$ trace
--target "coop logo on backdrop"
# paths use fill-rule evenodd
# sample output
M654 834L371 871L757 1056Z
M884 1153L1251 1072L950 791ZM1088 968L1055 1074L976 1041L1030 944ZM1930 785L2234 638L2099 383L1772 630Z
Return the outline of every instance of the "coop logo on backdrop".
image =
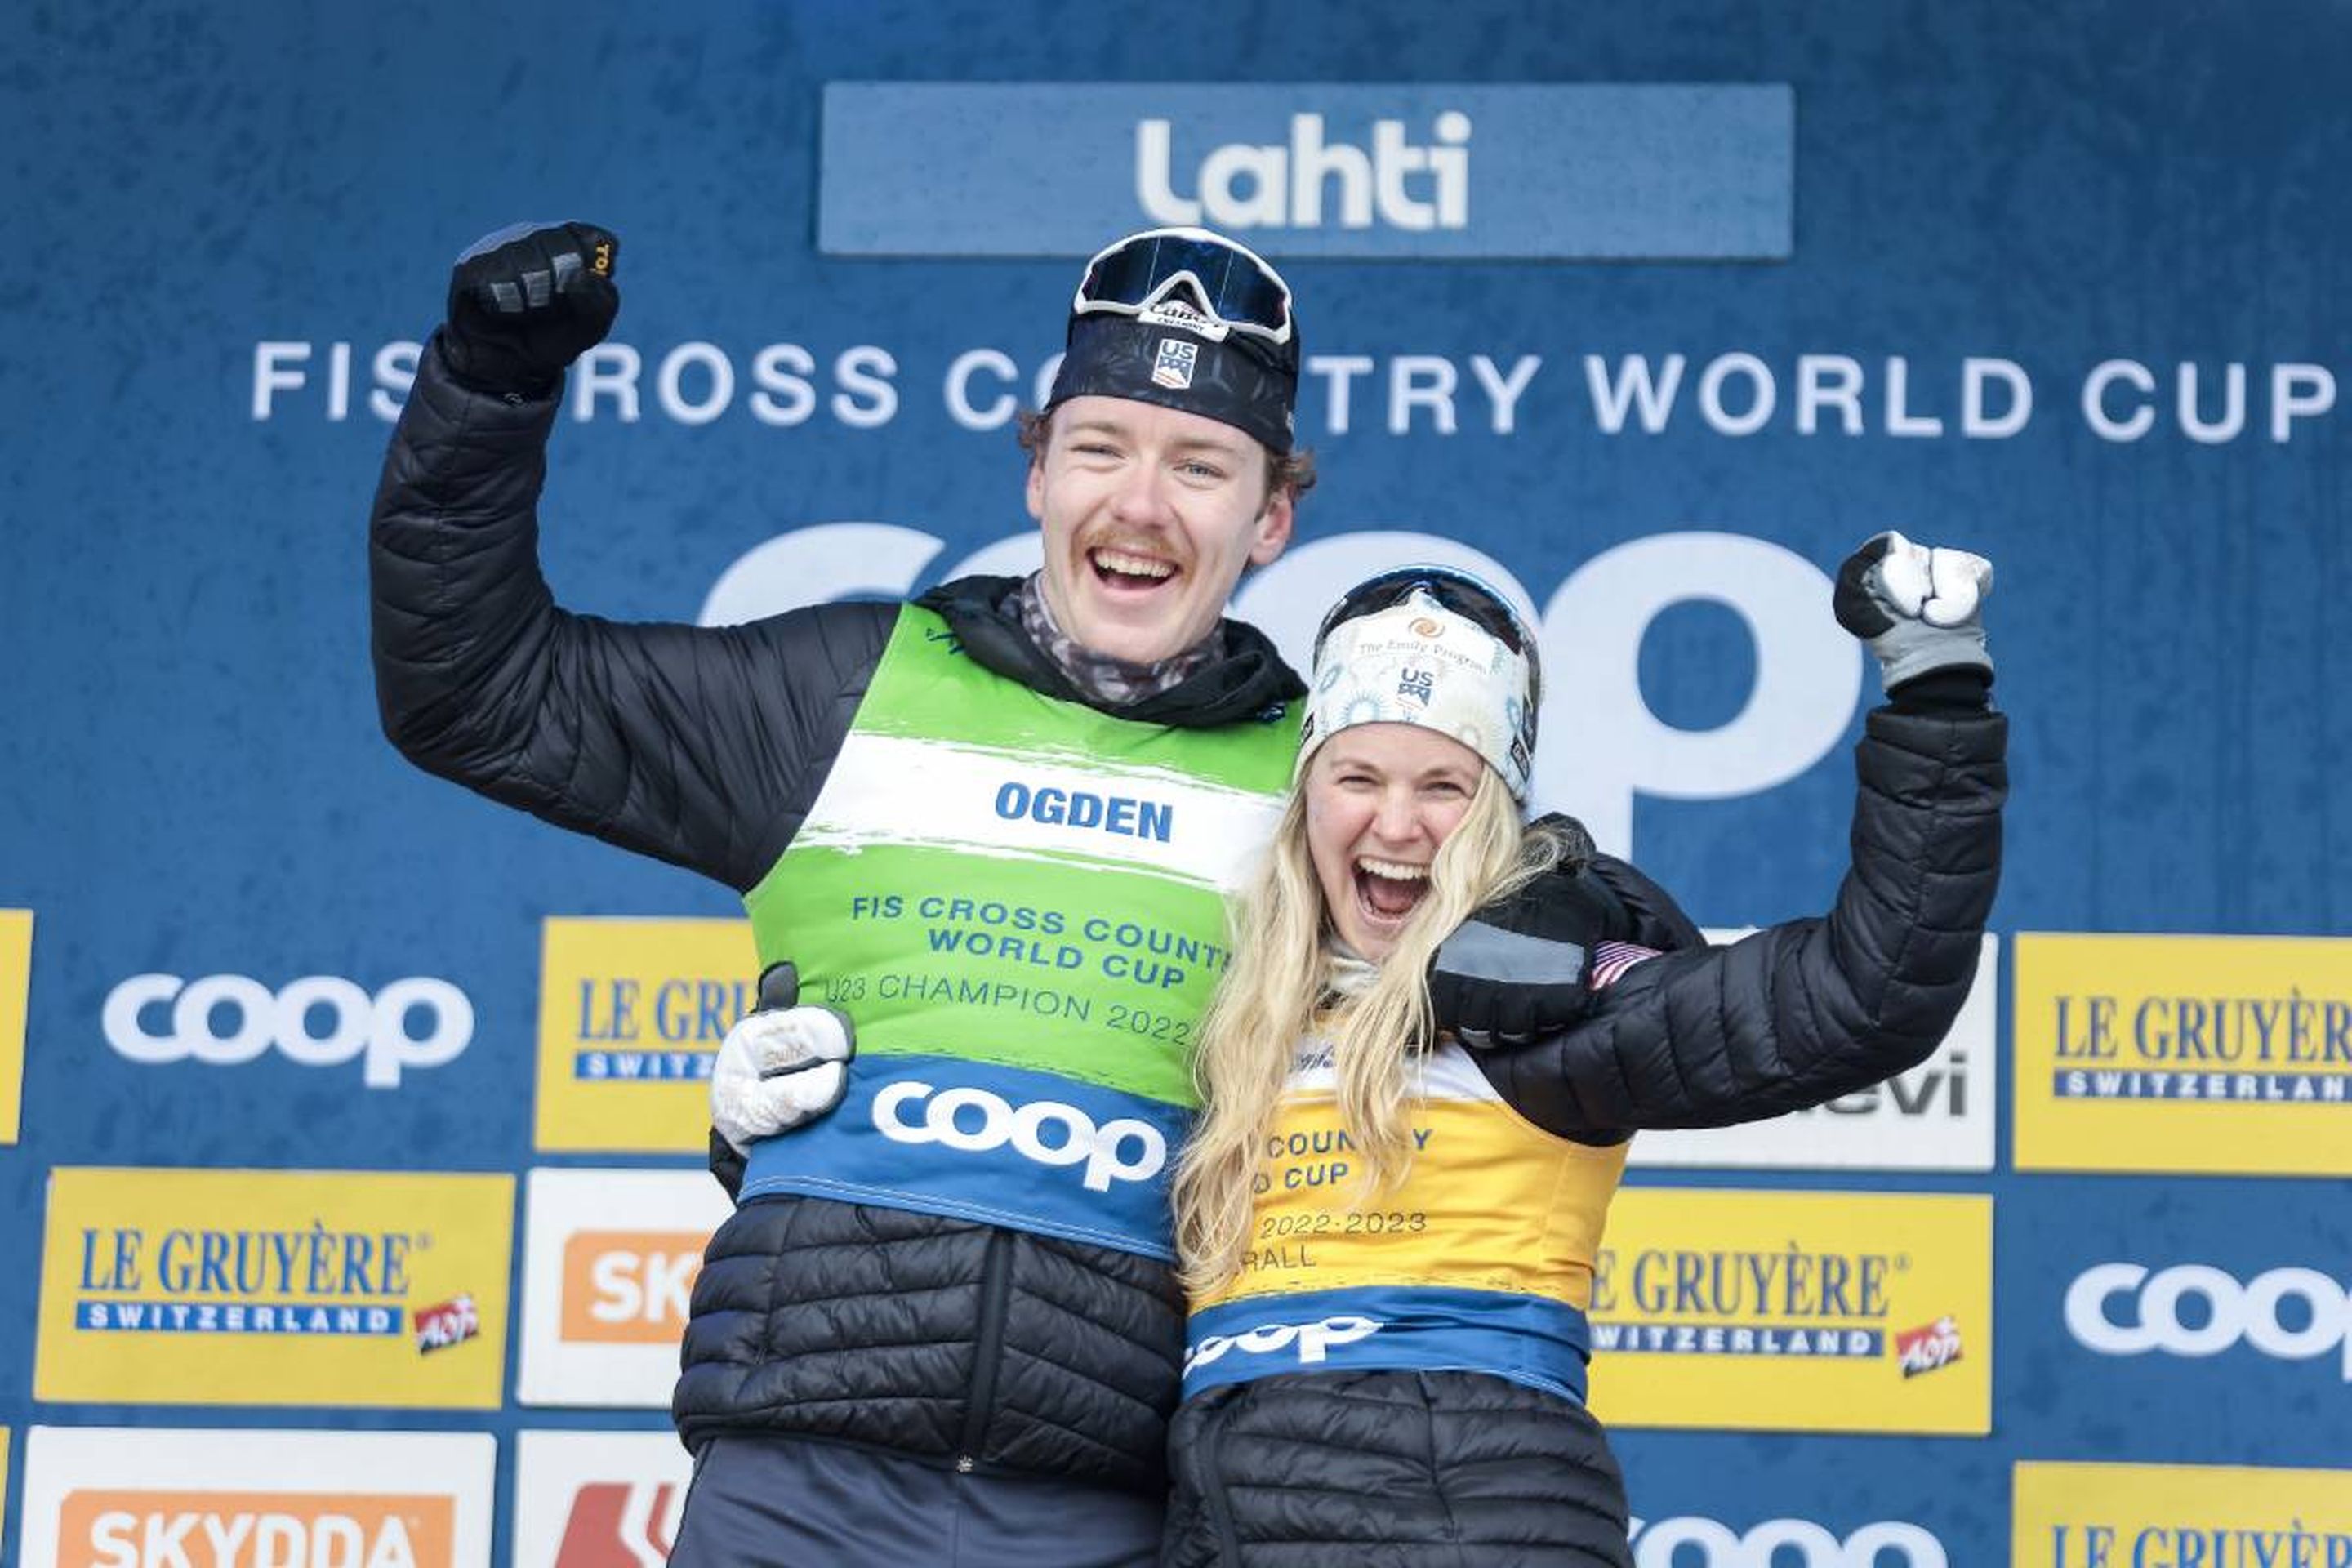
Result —
M2020 933L2014 946L2016 1160L2021 1169L2352 1175L2352 938Z
M1286 254L1351 257L1780 259L1790 254L1794 98L1786 85L1606 85L890 83L833 82L824 89L818 246L834 255L1089 255L1110 236L1154 226L1208 226ZM1650 177L1625 182L1629 163ZM1034 199L1042 178L1054 199Z
M1940 1541L1927 1529L1907 1521L1883 1521L1865 1524L1843 1536L1814 1521L1796 1518L1768 1519L1741 1531L1716 1519L1701 1516L1679 1516L1650 1521L1635 1518L1630 1523L1634 1568L1948 1568L1948 1557Z
M702 1172L536 1168L527 1177L522 1317L517 1398L530 1405L667 1409L677 1379L678 1345L689 1315L691 1292L709 1237L732 1211L724 1192Z
M718 1047L733 1024L755 1005L759 963L747 920L625 920L558 917L545 921L542 935L535 1138L541 1151L700 1153L707 1146L709 1080Z
M34 1426L27 1439L20 1562L30 1568L463 1568L488 1561L496 1439L486 1434L119 1428Z
M2340 1568L2352 1563L2352 1470L2047 1462L2016 1464L2012 1473L2012 1539L2008 1561L2015 1568Z
M1293 666L1305 668L1319 611L1354 584L1403 559L1459 566L1498 586L1539 629L1544 665L1580 673L1547 689L1541 721L1545 732L1585 736L1589 744L1539 750L1532 776L1538 803L1579 816L1602 848L1622 856L1633 850L1633 800L1645 794L1695 801L1760 794L1804 773L1845 739L1862 682L1862 658L1852 638L1822 610L1832 586L1821 567L1780 545L1740 534L1694 531L1638 538L1581 562L1561 583L1526 584L1503 563L1442 533L1362 530L1303 542L1244 582L1233 613L1265 632ZM768 541L743 555L714 584L697 618L704 625L739 624L808 604L863 595L907 595L920 580L1034 571L1041 549L1034 528L955 560L936 536L882 523L843 523L801 529ZM1756 683L1738 714L1719 727L1698 731L1665 722L1648 705L1639 679L1642 650L1653 622L1675 606L1694 601L1722 606L1744 622L1756 651ZM1970 1070L1990 1073L1990 1052L1971 1056ZM704 1122L697 1121L688 1148L699 1149Z
M2198 1360L2244 1348L2274 1359L2301 1362L2331 1358L2342 1381L2352 1384L2352 1288L2336 1277L2309 1268L2282 1267L2244 1277L2202 1263L2181 1263L2153 1269L2137 1262L2107 1262L2092 1267L2076 1277L2064 1295L2063 1319L2076 1342L2105 1355L2126 1357L2154 1353Z
M676 1541L691 1473L691 1458L669 1432L562 1432L527 1429L518 1434L513 1568L661 1568Z
M500 1403L513 1182L506 1175L63 1168L51 1173L36 1358L36 1396L49 1400L494 1408Z
M1597 1260L1589 1317L1597 1358L1622 1369L1619 1377L1596 1380L1595 1410L1610 1424L1792 1430L1983 1434L1990 1426L1991 1201L1975 1196L1641 1189L1622 1191L1612 1205L1608 1239Z
M405 1072L444 1066L464 1052L472 1038L476 1014L467 994L446 981L429 977L398 978L373 994L349 979L320 975L303 976L275 988L244 974L214 974L190 980L170 973L142 973L122 981L110 992L100 1014L105 1038L117 1054L147 1066L193 1061L216 1067L242 1066L272 1052L305 1068L335 1068L360 1061L362 1081L371 1089L398 1089Z

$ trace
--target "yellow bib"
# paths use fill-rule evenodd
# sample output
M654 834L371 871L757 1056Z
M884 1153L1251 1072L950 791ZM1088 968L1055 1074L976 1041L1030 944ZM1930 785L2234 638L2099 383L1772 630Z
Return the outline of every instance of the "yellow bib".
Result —
M1594 1262L1628 1148L1581 1145L1534 1127L1503 1101L1463 1048L1448 1043L1424 1058L1410 1116L1414 1150L1406 1180L1389 1192L1367 1195L1357 1152L1338 1118L1328 1043L1311 1039L1299 1048L1257 1171L1250 1251L1237 1278L1193 1305L1185 1390L1305 1368L1416 1367L1481 1370L1580 1398Z

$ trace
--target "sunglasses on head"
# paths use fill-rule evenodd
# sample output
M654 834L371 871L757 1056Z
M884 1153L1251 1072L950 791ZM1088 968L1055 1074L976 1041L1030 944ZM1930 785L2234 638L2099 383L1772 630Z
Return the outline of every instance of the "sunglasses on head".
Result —
M1244 247L1202 229L1166 227L1129 237L1098 252L1088 264L1073 303L1074 313L1105 312L1149 319L1179 289L1187 289L1192 299L1183 302L1206 313L1206 324L1196 324L1171 311L1166 318L1215 342L1235 331L1262 338L1278 346L1289 343L1294 332L1290 290L1270 265Z
M1314 641L1312 657L1318 658L1331 631L1344 622L1405 604L1416 592L1425 595L1443 608L1467 620L1528 661L1531 677L1539 670L1536 641L1512 605L1499 592L1466 572L1435 565L1414 565L1382 574L1354 586L1324 618Z

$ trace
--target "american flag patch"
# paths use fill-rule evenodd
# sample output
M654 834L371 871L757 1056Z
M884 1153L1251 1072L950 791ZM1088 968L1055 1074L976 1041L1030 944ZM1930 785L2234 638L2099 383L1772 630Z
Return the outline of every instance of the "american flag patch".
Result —
M1611 985L1639 963L1659 955L1660 950L1625 942L1604 941L1594 945L1591 985L1595 991Z

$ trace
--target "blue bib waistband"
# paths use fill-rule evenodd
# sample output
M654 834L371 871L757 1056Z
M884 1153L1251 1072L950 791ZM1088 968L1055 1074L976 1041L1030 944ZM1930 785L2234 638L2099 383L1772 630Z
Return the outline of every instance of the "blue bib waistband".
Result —
M1454 1370L1486 1373L1583 1403L1591 1340L1584 1313L1558 1300L1535 1296L1437 1287L1377 1286L1245 1298L1197 1312L1189 1319L1182 1392L1186 1399L1212 1387L1292 1372L1374 1370Z
M1185 1108L1048 1074L944 1056L895 1055L856 1057L844 1102L813 1126L758 1142L751 1152L738 1202L780 1194L795 1194L953 1216L1093 1244L1171 1262L1175 1258L1167 1190L1171 1164L1193 1119Z

